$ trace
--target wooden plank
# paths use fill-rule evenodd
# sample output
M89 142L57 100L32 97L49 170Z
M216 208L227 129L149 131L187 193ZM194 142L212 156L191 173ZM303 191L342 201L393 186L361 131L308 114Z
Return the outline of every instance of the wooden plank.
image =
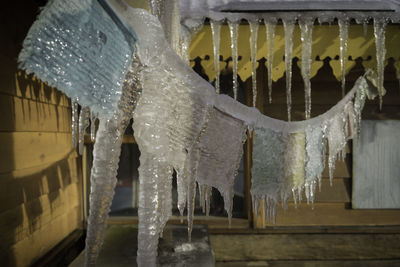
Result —
M307 234L267 234L263 235L210 235L210 241L215 254L216 261L259 260L331 260L339 259L346 260L371 259L391 259L400 257L400 234L371 234L367 235L361 234L315 234L311 235Z
M60 216L50 221L47 225L43 225L41 229L32 233L29 237L23 239L7 250L2 250L6 252L2 256L0 253L0 262L4 263L7 266L29 266L38 259L44 255L67 236L75 230L82 227L82 221L80 208L76 208L64 213Z
M34 232L40 230L45 225L49 223L56 218L69 211L77 208L81 209L81 194L79 184L73 184L62 190L43 195L32 201L20 205L15 208L0 213L0 238L2 242L1 246L7 247L29 236Z
M396 120L374 121L366 120L362 122L362 131L359 139L355 141L353 156L354 165L353 178L353 196L352 200L353 208L365 209L392 208L400 208L400 175L399 171L400 151L399 135L393 134L400 132L400 121Z
M66 157L72 150L72 142L71 133L20 132L0 132L0 155L2 155L0 162L0 173L10 172L16 170L33 167L60 160ZM28 154L27 148L29 148L29 152Z
M229 226L227 217L205 216L195 216L193 223L196 224L207 224L209 229L227 229ZM111 216L106 223L111 225L116 224L138 224L138 216L121 217L115 216ZM246 219L236 218L232 218L232 222L231 229L245 229L249 228L249 221ZM181 222L181 216L171 216L167 224L182 224L187 225L187 220L185 216Z
M209 233L213 235L219 234L230 235L247 234L245 235L266 234L400 234L400 228L399 224L394 226L269 226L264 229L256 229L252 228L242 229L237 228L235 229L210 229Z
M294 267L317 266L332 267L361 267L359 266L368 267L387 267L400 266L400 260L394 260L388 259L390 260L329 260L325 261L315 260L294 260L290 261L286 260L264 261L217 261L215 267L244 267L248 266L267 267L285 267L289 266Z
M303 203L296 208L295 208L293 204L289 204L288 210L283 210L280 206L278 209L277 222L276 226L323 226L333 225L337 226L342 225L346 226L355 225L371 225L369 226L378 225L400 225L400 210L357 210L349 209L347 204L339 203L316 203L313 210L310 205ZM270 226L275 226L271 224Z

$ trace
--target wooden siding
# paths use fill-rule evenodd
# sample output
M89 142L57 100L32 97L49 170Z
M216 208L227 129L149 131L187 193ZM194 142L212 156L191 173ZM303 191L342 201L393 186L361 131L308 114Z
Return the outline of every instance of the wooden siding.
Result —
M38 1L20 3L16 1L7 3L2 12L2 18L8 21L5 27L1 27L0 42L1 55L0 76L0 236L0 266L29 266L46 253L75 230L82 227L82 183L80 158L72 148L71 141L71 112L70 101L65 95L17 69L16 59L21 47L21 43L37 14L38 6Z

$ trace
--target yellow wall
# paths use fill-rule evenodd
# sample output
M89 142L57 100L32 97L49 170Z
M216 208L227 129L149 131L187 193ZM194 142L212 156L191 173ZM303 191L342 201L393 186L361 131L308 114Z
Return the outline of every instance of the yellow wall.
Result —
M37 5L35 1L29 1L23 4L16 2L8 2L2 11L2 17L10 23L6 27L2 26L0 31L0 47L1 51L0 66L0 225L0 266L28 266L45 254L73 231L82 227L82 214L80 158L72 148L71 141L71 109L69 99L58 91L17 70L16 60L22 41L25 36L37 13Z
M311 73L312 77L316 74L319 68L323 65L322 62L315 61L316 56L320 56L321 59L328 57L335 58L339 53L339 29L337 25L328 26L326 25L314 25L312 53L313 62L311 68ZM349 30L348 55L351 55L354 59L358 57L366 58L371 55L371 60L363 62L364 67L374 69L376 65L375 52L375 41L373 33L373 26L369 25L366 37L364 34L362 25L350 25ZM210 60L206 61L202 61L202 65L211 81L215 79L213 58L212 37L210 27L207 24L193 40L190 49L191 59L197 56L202 58L206 55L210 55ZM239 62L238 68L240 77L244 81L251 76L250 49L249 41L250 37L250 30L248 25L244 24L239 27L239 39L238 43L239 49L239 55L243 57ZM274 42L274 59L273 80L276 81L284 75L285 67L283 58L284 54L285 42L283 25L277 25L275 32L276 36ZM390 25L387 27L386 40L387 54L386 58L392 57L397 60L398 71L400 68L400 25ZM220 52L224 59L231 57L230 38L229 28L226 24L221 27L221 41ZM262 23L259 28L258 37L258 44L257 60L267 55L266 34L265 27ZM297 25L294 30L293 41L293 57L297 57L301 60L301 49L300 30ZM339 60L332 60L330 63L336 77L340 79L340 64ZM347 61L346 66L346 73L354 66L354 61ZM221 62L219 67L222 69L225 63ZM300 68L301 61L298 62Z

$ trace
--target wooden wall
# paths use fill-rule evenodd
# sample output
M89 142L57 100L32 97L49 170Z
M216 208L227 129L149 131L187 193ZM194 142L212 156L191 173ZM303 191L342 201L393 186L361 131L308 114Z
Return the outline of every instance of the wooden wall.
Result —
M0 38L0 78L0 206L0 266L28 266L45 254L77 228L82 228L82 184L80 159L71 144L71 111L69 99L57 90L49 87L21 71L17 70L16 59L21 48L22 41L35 18L41 1L12 1L6 3L1 12L2 24Z

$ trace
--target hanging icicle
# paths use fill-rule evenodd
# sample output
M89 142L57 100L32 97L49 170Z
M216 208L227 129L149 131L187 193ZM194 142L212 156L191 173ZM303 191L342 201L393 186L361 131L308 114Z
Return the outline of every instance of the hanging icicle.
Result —
M292 58L293 42L293 38L294 22L292 21L287 20L283 20L285 35L285 54L286 76L286 89L287 103L288 121L291 121L291 107L292 103L291 90L292 83L291 85L292 75Z
M77 99L72 101L72 144L73 148L76 148L77 142L77 137L79 129L78 130L78 125L79 117L78 110L79 104L78 106L78 101Z
M275 32L276 22L273 23L268 21L264 19L264 21L266 29L267 49L267 57L268 79L269 99L269 103L272 103L272 76L273 68L274 50L274 46Z
M376 19L375 17L374 22L374 31L376 48L377 70L378 77L377 82L378 91L379 95L379 106L381 110L382 108L383 99L382 98L385 93L384 84L384 76L385 58L386 54L385 41L385 31L387 23L385 19L384 18Z
M365 19L363 22L363 33L364 37L367 37L368 31L368 19Z
M90 137L92 142L95 142L96 134L96 122L97 116L95 112L91 112L90 117L91 115L90 122Z
M230 29L231 43L232 54L233 82L233 89L234 97L235 101L237 99L238 89L238 82L237 78L238 74L238 32L239 22L235 21L235 22L228 21L229 29Z
M253 21L247 21L249 22L250 30L250 39L251 59L252 79L252 84L253 102L253 106L254 108L256 106L257 90L256 65L257 61L257 42L258 36L259 22L260 21L257 20Z
M309 19L311 20L299 21L299 25L301 30L302 52L301 67L301 71L304 83L305 97L305 115L306 119L309 119L311 115L311 91L310 70L312 61L311 57L312 51L312 35L314 19Z
M342 96L342 98L345 94L345 77L346 73L345 72L347 51L348 43L348 33L349 21L346 19L340 19L338 20L339 28L340 48L340 56L341 76Z
M89 126L90 112L89 108L87 107L83 107L85 108L82 108L79 118L79 153L81 156L83 152L84 138L85 132L88 126Z
M212 20L210 22L212 33L213 44L214 60L214 67L216 76L215 83L215 89L217 94L221 93L220 92L220 68L219 64L220 54L219 48L220 50L220 34L221 22Z

